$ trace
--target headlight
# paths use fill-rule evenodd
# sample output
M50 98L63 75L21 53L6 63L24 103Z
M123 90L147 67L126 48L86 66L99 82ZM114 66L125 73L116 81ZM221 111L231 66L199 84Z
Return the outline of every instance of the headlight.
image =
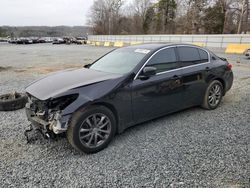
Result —
M69 105L77 99L79 95L77 94L71 94L73 95L69 95L57 98L50 101L49 102L49 109L63 110Z

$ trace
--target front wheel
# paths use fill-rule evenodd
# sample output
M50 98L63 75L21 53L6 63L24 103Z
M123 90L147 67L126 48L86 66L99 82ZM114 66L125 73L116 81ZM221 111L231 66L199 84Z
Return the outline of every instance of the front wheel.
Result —
M101 106L94 106L89 108L83 112L79 111L74 114L69 125L67 133L67 137L70 144L75 148L86 153L95 153L107 147L113 138L116 131L116 123L114 115L108 108Z
M217 108L221 102L223 95L223 86L221 82L217 80L213 80L209 85L206 91L203 101L202 107L209 110L212 110Z

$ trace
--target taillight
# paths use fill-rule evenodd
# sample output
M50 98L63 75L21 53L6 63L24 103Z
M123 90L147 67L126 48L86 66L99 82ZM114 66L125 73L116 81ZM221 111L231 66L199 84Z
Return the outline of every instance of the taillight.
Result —
M227 66L227 70L232 70L232 64L228 63Z

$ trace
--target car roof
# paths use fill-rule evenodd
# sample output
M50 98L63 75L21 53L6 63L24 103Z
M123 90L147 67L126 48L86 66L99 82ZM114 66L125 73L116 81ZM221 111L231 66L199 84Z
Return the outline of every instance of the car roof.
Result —
M184 43L146 43L144 44L134 45L126 47L124 48L133 49L139 49L137 48L141 49L156 50L164 47L173 46L186 45L199 48L203 48L196 45Z

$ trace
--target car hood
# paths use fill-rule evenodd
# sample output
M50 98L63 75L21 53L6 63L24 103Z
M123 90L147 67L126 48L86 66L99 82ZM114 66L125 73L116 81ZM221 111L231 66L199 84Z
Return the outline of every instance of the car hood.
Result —
M46 100L57 95L67 91L71 89L88 85L115 78L121 77L121 75L109 73L102 72L89 69L81 68L83 69L69 70L68 70L56 73L53 74L38 80L32 83L28 86L26 88L26 92L37 98L41 100Z

